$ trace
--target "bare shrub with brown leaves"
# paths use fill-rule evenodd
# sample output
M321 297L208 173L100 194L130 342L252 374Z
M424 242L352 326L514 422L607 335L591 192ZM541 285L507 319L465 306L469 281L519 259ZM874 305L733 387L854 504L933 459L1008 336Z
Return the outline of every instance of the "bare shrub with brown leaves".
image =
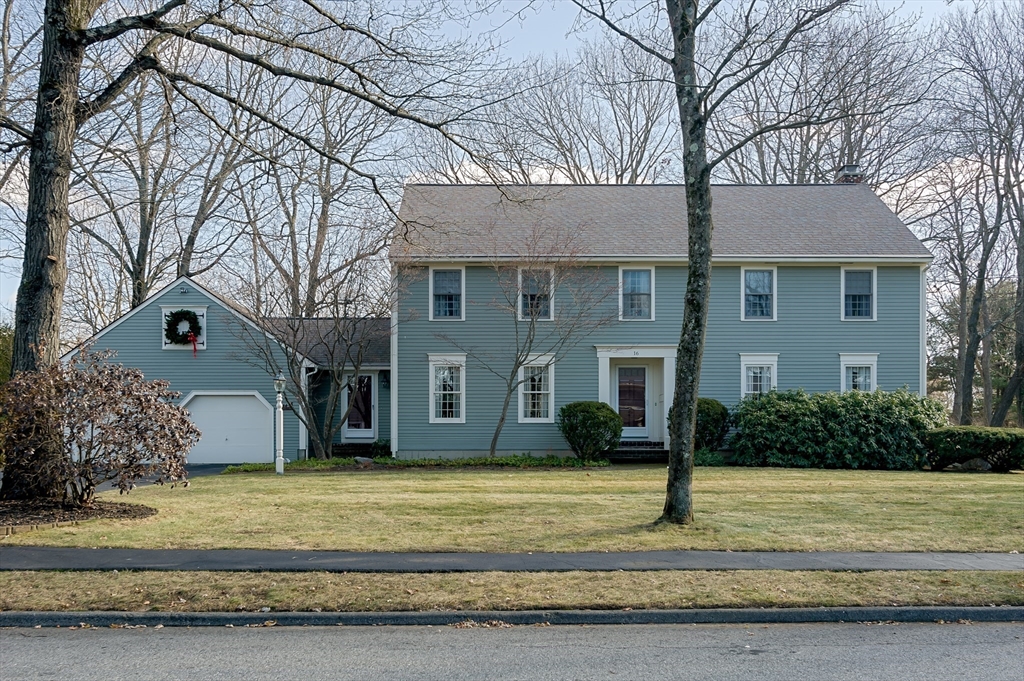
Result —
M37 493L19 498L40 498L39 490L48 490L47 497L71 506L87 506L92 502L98 484L112 480L122 493L128 493L143 476L156 475L156 484L186 482L185 457L202 435L182 408L172 402L180 394L168 389L168 381L146 380L140 370L109 362L114 353L94 352L85 347L71 362L54 364L36 372L20 372L0 390L0 449L6 456L6 471L17 470ZM50 452L52 456L35 456L40 451Z

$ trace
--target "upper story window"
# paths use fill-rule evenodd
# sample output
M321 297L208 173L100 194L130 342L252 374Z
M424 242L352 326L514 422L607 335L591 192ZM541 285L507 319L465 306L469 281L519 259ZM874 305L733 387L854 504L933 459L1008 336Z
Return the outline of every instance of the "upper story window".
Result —
M539 422L550 423L554 422L553 395L553 382L554 368L550 357L535 358L535 363L528 364L520 369L519 404L519 423Z
M654 320L654 268L620 268L620 289L621 293L620 306L620 320Z
M774 321L776 317L776 268L772 267L754 268L747 268L742 268L743 294L741 305L741 319L745 321L757 320L762 321Z
M543 269L519 269L519 320L552 320L552 304L553 270L549 268Z
M877 387L877 352L868 354L840 354L841 375L840 380L842 393L850 390L871 391Z
M465 423L464 397L465 393L465 355L438 355L428 354L431 381L430 394L430 423Z
M876 272L874 268L842 268L842 320L871 321L875 319L876 289Z
M464 268L430 268L430 293L431 299L430 320L464 320Z
M777 388L777 365L778 354L740 354L741 372L741 397L745 397L767 393Z

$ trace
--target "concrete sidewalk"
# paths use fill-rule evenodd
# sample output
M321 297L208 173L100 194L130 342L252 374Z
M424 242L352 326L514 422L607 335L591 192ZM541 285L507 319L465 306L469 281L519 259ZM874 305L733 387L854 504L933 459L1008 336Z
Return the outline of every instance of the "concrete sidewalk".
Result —
M0 546L0 570L152 570L388 572L397 573L512 571L538 572L543 571L744 570L943 570L1024 571L1024 554L988 553L781 552L663 551L607 553L400 553L246 550L110 549L21 546Z

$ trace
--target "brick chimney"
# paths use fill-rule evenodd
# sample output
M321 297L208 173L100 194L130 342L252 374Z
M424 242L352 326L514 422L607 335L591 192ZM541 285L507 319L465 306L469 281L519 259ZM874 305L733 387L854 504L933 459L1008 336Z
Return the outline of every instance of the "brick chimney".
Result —
M864 174L860 169L859 165L855 164L847 164L842 166L838 169L835 181L836 184L857 184L863 182L864 178Z

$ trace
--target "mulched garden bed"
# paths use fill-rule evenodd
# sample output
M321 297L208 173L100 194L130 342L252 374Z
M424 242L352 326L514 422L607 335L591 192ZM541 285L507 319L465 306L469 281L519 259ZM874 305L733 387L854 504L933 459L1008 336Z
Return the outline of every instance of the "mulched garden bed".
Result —
M37 501L0 501L0 526L22 526L86 520L102 518L127 519L140 519L155 515L158 510L144 505L95 501L89 508L68 508L58 503Z

